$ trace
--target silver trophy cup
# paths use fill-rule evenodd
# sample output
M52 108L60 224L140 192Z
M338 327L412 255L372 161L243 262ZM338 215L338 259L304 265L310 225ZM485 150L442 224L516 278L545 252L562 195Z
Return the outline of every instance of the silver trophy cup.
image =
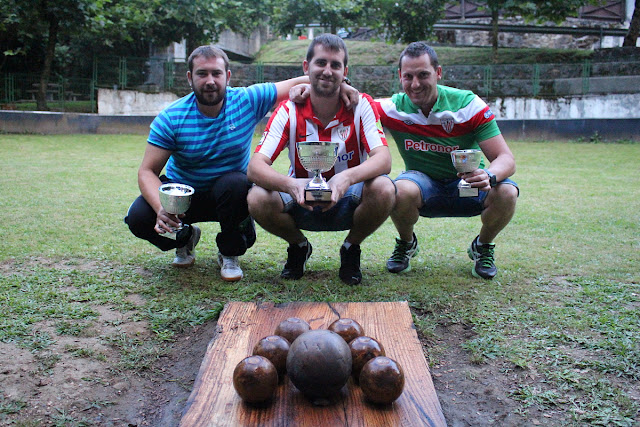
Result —
M331 189L321 174L330 170L335 163L339 144L335 142L323 141L305 141L297 143L298 156L302 165L306 170L314 173L314 178L305 186L305 201L310 202L331 202Z
M192 195L193 195L195 190L190 186L184 184L172 183L161 184L159 188L159 198L164 210L171 214L178 215L185 213L189 209ZM188 225L181 225L180 227L176 228L170 233L165 233L164 236L175 240L179 232L189 227Z
M469 150L455 150L451 152L451 158L454 168L460 173L464 173L471 172L479 168L482 158L482 150L471 149ZM474 188L462 178L458 183L459 197L473 197L478 196L478 188Z

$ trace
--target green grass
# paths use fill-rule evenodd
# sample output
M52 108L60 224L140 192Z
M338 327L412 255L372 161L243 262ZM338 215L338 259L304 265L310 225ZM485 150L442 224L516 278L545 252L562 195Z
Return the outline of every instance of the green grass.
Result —
M640 144L533 143L510 142L519 166L514 179L522 186L515 218L495 242L499 274L493 282L472 278L466 248L479 229L479 218L419 220L416 230L422 250L412 262L412 270L401 277L387 273L384 264L393 249L395 231L390 219L362 245L363 285L354 287L344 286L337 277L339 263L338 248L346 233L307 233L315 248L303 280L290 282L278 279L286 254L286 244L258 228L258 241L240 261L246 275L240 285L220 280L214 256L217 224L202 224L203 233L196 265L187 271L170 268L172 253L164 253L131 235L122 220L130 203L138 194L136 173L145 147L145 137L92 135L60 136L0 135L0 166L2 170L0 278L0 340L36 353L45 371L56 365L59 356L47 352L59 337L89 335L99 307L132 314L131 320L146 321L152 333L152 341L123 332L99 338L120 352L120 359L113 361L115 369L140 372L150 369L176 335L217 317L227 301L409 301L419 333L433 344L426 349L431 363L437 363L436 326L443 323L466 323L478 334L464 344L475 363L499 362L505 371L527 378L509 394L520 403L523 417L532 406L559 411L557 424L633 426L639 407L637 399L640 376L640 213L638 163ZM0 400L0 413L20 411L23 404L18 400ZM65 351L77 357L102 357L82 347L68 347ZM391 143L394 160L392 177L403 169L397 151ZM286 168L285 157L275 163L282 172Z
M591 56L593 52L589 50L569 49L509 48L499 48L496 63L501 64L567 63L579 63ZM402 44L393 44L382 42L345 40L349 53L349 65L396 65L400 54L406 45ZM256 56L255 61L265 63L284 64L288 63L298 65L305 56L310 40L276 40L263 45ZM450 65L481 65L494 63L491 47L456 47L436 46L439 61L443 66Z

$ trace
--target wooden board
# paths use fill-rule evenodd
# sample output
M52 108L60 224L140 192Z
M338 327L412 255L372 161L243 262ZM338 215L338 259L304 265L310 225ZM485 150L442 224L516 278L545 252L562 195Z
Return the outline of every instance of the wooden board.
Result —
M215 336L209 345L180 424L181 427L208 426L319 426L325 427L344 426L447 426L434 388L428 366L406 302L358 303L288 303L283 305L231 302L226 305L219 320ZM370 404L365 400L359 387L350 379L337 403L329 406L313 406L286 378L279 386L271 403L263 406L248 405L242 401L233 388L232 372L239 361L250 355L255 344L262 338L272 334L279 323L289 317L298 317L310 323L312 329L325 329L334 321L343 317L351 318L362 324L366 335L377 339L385 347L386 355L399 363L405 371L405 387L402 395L391 405L382 406Z

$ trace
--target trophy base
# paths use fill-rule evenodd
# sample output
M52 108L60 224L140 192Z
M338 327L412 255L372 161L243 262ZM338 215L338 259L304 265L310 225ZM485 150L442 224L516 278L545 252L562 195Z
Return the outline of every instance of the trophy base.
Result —
M331 193L332 193L330 189L305 189L305 201L310 202L331 202Z
M459 197L476 197L480 194L478 188L470 188L460 187L458 188L459 192Z
M161 235L164 237L174 240L177 240L182 238L185 234L190 232L189 228L191 227L187 224L184 225L178 229L173 229L173 232L167 232Z

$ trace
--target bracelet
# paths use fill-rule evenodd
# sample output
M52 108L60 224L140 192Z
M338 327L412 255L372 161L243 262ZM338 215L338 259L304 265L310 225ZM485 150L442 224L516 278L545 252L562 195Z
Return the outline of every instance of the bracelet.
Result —
M347 77L345 76L343 80L343 82L347 84L348 85L353 86L351 80Z

